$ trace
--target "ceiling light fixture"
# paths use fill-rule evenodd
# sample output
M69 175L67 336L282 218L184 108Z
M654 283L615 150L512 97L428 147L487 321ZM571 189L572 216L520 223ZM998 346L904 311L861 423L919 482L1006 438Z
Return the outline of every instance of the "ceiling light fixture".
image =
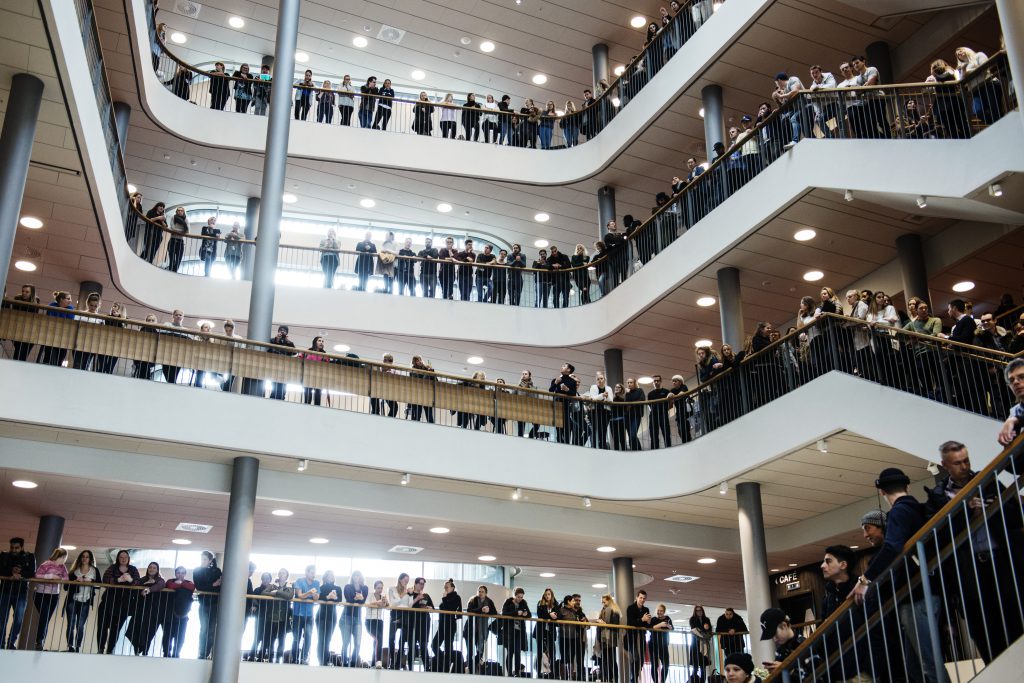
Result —
M716 299L711 296L707 296L698 298L696 302L698 306L704 307L708 307L712 306L716 303Z
M478 557L478 560L484 562L492 562L496 560L496 556L490 555L482 555Z
M859 549L859 545L851 545L850 548L855 550L858 549Z
M644 385L653 383L653 377L647 376L643 376L638 378L638 383Z
M192 541L188 539L182 538L175 538L170 542L177 545L191 545Z
M232 16L227 20L230 26L236 29L240 29L244 27L245 23L243 19L236 16Z
M989 185L988 190L989 196L996 198L1000 197L1004 194L1001 185L998 183L994 183Z
M794 239L801 242L808 241L816 237L816 231L810 228L806 228L797 231L794 235Z
M697 560L697 564L708 565L713 564L718 561L714 558L701 558Z
M73 545L60 545L59 547L67 551L73 551L77 549L77 546Z
M33 272L37 270L37 265L29 261L24 260L20 260L15 263L16 269L26 272Z
M523 492L521 488L517 486L514 490L511 495L512 499L518 501L523 497Z
M453 209L452 205L447 203L439 203L436 208L437 211L443 213L450 213Z
M337 344L333 346L333 350L339 353L346 353L350 350L350 346L345 344Z
M376 204L375 200L368 198L364 198L360 200L360 206L367 209L374 208Z
M588 497L584 497L583 500L583 507L588 508L592 507L592 502L590 498Z
M622 65L616 66L612 73L617 77L622 75L625 71L626 66Z
M634 28L640 28L644 27L647 23L647 19L643 16L638 15L633 17L630 21L630 26Z
M411 71L411 79L418 81L425 79L426 75L425 72L419 69Z
M824 273L817 270L813 270L809 271L803 275L803 280L810 282L815 282L820 280L824 278Z
M437 527L433 527L429 529L430 532L436 534L446 534L450 532L450 528L439 526Z
M301 63L307 63L310 58L308 54L304 52L299 51L295 53L294 58L296 62Z
M817 449L822 453L828 453L827 443L825 439L819 439L817 442Z
M719 493L722 495L726 495L728 491L729 487L728 483L727 481L723 481L720 485L719 489Z
M173 43L179 44L183 44L187 41L187 37L182 33L178 32L171 33L171 39Z
M275 509L271 511L272 516L285 517L289 517L294 515L293 511L286 509Z
M131 193L135 193L137 191L137 187L134 185L129 183L126 186L127 191L131 194Z
M412 476L408 473L404 473L400 481L401 486L406 486L410 483L411 477Z
M321 545L322 544L326 544L330 541L326 538L320 537L314 537L309 539L310 543Z
M600 546L596 548L596 552L607 553L611 553L616 551L616 548L611 546Z
M975 288L975 283L972 281L962 281L955 283L952 287L953 291L958 293L962 293L970 291Z
M556 574L551 572L542 572L538 575L542 578L553 578L557 575Z
M709 347L713 346L712 340L706 339L701 339L695 342L695 347L698 348L705 347Z
M791 567L796 567L799 565L796 563L789 563L788 566Z
M302 472L307 471L309 463L308 459L300 459L297 465L297 471Z
M844 192L844 197L845 201L850 202L854 201L854 195L852 190L848 189Z
M37 488L38 484L35 482L28 480L14 480L11 484L15 487L25 489L32 489Z
M368 44L368 39L362 36L355 36L352 41L354 46L360 48L365 48Z
M704 118L705 116L705 110L702 106L699 110L698 115L699 113L699 117Z
M285 203L291 204L295 203L299 200L296 195L289 193L284 193L281 200Z
M483 363L484 359L479 356L471 356L467 358L467 363L474 365L479 365Z
M919 209L923 209L928 206L927 199L924 195L917 196L916 203Z
M547 76L543 74L535 74L531 79L534 84L539 85L544 85L547 81Z
M43 227L43 222L39 219L35 217L29 216L24 216L19 220L20 225L26 228L31 229L39 229Z
M534 220L537 222L543 223L547 222L550 218L549 214L544 212L540 212L534 215Z
M490 53L494 51L496 46L493 42L489 41L483 41L480 45L480 50L486 53Z
M545 248L549 245L549 241L545 239L539 239L534 241L534 246L538 248Z
M598 589L602 589L607 587L607 584L601 583L594 583L596 584L592 584L592 588Z

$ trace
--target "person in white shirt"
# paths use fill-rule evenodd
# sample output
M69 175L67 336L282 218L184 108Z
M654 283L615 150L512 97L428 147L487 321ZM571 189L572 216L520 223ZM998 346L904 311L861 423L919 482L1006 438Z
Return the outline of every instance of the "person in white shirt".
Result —
M74 320L86 323L99 324L103 324L104 320L94 315L100 315L99 310L101 303L100 295L96 292L92 292L86 298L86 313L93 315L76 315ZM73 367L76 369L88 370L92 369L96 355L92 353L87 353L79 351L73 351ZM83 341L88 341L87 330L81 327L79 333Z
M839 112L838 97L836 93L823 93L815 94L812 99L813 121L825 138L831 138L835 136L834 130L838 128L841 123ZM837 86L837 82L832 72L823 72L821 65L811 65L810 70L811 83L807 89L811 91L826 90L834 90ZM832 128L828 125L830 121L834 121Z
M599 449L608 449L607 431L610 418L609 409L600 403L589 404L590 414L590 423L593 436L593 446ZM612 389L606 385L606 378L603 372L597 372L595 379L596 383L590 387L588 396L595 401L602 402L610 402L613 397Z
M406 572L399 575L397 585L389 588L387 594L387 601L390 608L389 641L388 639L390 658L389 669L401 669L402 654L411 640L412 632L410 614L406 609L412 607L412 599L408 588L409 576ZM400 630L400 636L397 649L396 648L396 634ZM407 666L411 670L411 657L407 662Z

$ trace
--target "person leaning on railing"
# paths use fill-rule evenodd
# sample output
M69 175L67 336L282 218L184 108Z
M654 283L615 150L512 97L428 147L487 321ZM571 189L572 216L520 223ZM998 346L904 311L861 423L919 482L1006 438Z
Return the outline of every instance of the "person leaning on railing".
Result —
M82 550L69 571L68 579L82 585L67 584L63 587L68 593L63 610L66 621L65 630L66 641L69 652L80 652L84 639L88 618L97 590L86 584L99 582L100 576L91 550Z
M232 87L236 113L246 113L251 105L253 100L253 78L248 64L243 63L232 75L234 81Z
M1017 402L1012 407L1009 414L1000 431L998 440L1001 445L1007 446L1019 435L1024 431L1024 359L1016 358L1009 363L1005 369L1004 374L1005 380L1012 391Z
M144 655L149 651L157 630L160 626L161 614L165 600L163 593L166 583L160 573L159 563L150 562L145 573L140 579L137 585L142 586L141 590L137 591L132 609L131 620L125 634L126 639L132 644L135 655Z

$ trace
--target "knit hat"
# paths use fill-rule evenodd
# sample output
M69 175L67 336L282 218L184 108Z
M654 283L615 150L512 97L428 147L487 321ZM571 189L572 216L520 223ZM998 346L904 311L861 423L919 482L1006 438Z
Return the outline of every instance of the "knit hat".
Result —
M871 525L881 528L885 528L887 518L886 513L880 510L872 510L863 515L860 521L860 526Z
M751 655L745 652L736 652L728 655L725 659L724 665L727 666L731 664L739 667L747 674L752 674L754 667L754 663Z
M875 482L876 487L881 488L888 485L900 485L909 486L910 480L908 476L901 470L897 468L886 468L880 472L878 479Z

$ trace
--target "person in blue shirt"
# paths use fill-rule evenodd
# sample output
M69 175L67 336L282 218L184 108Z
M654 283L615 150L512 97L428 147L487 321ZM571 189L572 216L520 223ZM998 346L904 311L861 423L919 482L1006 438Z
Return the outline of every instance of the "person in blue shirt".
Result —
M313 629L313 622L314 602L319 599L320 582L315 578L316 570L315 565L308 565L305 570L305 575L294 583L294 596L292 630L293 639L291 653L291 659L293 663L307 664L311 647L311 640ZM301 658L300 655L300 641L301 643Z
M46 346L42 346L39 354L37 358L37 363L59 366L63 364L68 354L67 350L55 347ZM55 309L61 309L74 310L70 293L63 291L58 291L54 293L54 301L50 302L49 306ZM58 310L48 310L46 315L53 317L70 319L75 318L73 314L59 312Z

